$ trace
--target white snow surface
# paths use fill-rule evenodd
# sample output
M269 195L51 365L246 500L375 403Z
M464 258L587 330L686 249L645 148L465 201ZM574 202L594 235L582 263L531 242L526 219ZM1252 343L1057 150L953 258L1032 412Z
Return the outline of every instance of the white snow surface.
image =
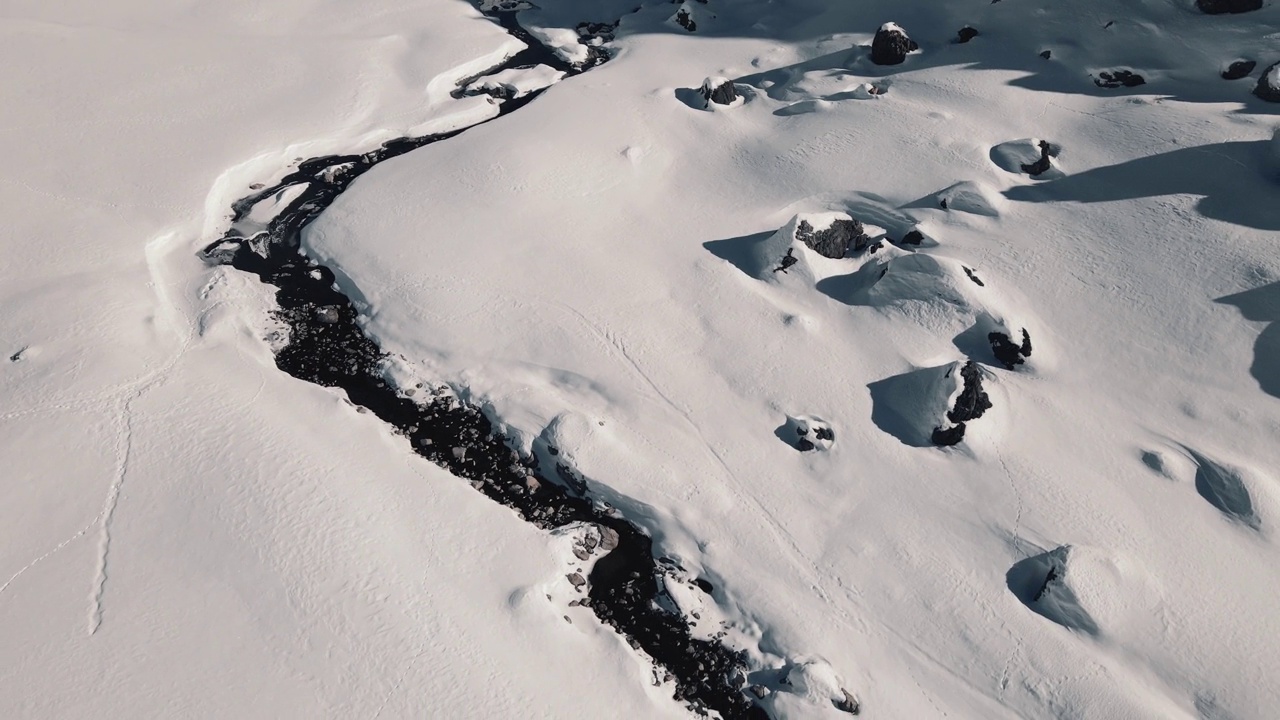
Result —
M842 718L829 697L847 688L872 718L1273 718L1280 703L1280 348L1280 192L1273 158L1278 111L1217 74L1230 57L1279 57L1280 7L1211 19L1184 3L711 0L695 34L669 25L669 2L623 17L610 63L556 85L517 113L385 163L366 174L305 232L306 246L368 310L367 330L404 359L398 373L452 386L488 406L524 444L545 432L603 496L648 528L661 551L717 585L713 600L673 591L674 602L725 625L756 668L791 668L797 688L766 701L780 718ZM364 150L405 133L465 126L497 112L487 98L451 98L455 85L521 48L461 0L122 2L22 2L5 13L0 114L6 232L0 291L0 441L7 499L0 509L0 717L690 717L640 655L571 599L572 533L544 534L417 456L384 426L336 393L293 380L274 368L270 290L236 271L202 265L193 253L227 229L230 202L286 173L294 158ZM897 239L917 224L934 244L832 260L811 254L805 273L764 279L759 256L799 214L847 213ZM923 443L944 369L969 357L982 363L993 408L947 451ZM544 0L526 16L568 54L576 22L616 20L635 3ZM1057 551L1071 599L1047 614L1019 596L1014 568ZM993 162L993 147L1041 137L1064 149L1049 180L1012 174ZM679 98L705 76L724 76L756 92L732 113L700 113ZM866 59L875 26L890 19L910 28L922 50L890 70ZM983 343L986 330L1028 328L1035 350L1016 372L998 366ZM824 452L800 453L777 434L797 417L822 417L837 438ZM1121 66L1143 73L1146 86L1108 92L1092 85L1090 71ZM847 88L893 80L881 102L854 102ZM980 29L984 43L951 44L962 25ZM255 228L280 208L264 203ZM1083 612L1092 624L1054 621Z

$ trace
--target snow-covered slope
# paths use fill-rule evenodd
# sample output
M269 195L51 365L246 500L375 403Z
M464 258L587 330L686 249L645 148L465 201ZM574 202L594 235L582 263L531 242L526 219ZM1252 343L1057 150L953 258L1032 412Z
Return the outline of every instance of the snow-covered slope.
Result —
M839 2L823 0L663 3L547 1L518 20L571 61L589 59L577 23L622 23L592 31L616 58L551 88L515 113L376 166L304 231L304 251L334 271L371 336L398 359L389 380L449 385L497 418L525 451L554 447L607 500L653 536L656 550L684 568L668 581L670 600L704 632L742 650L775 718L836 717L846 689L869 717L1271 718L1280 703L1280 627L1272 598L1280 586L1280 349L1280 164L1274 149L1278 107L1250 93L1280 55L1280 6L1210 17L1186 2ZM523 94L560 78L546 68L470 82L520 45L462 1L387 2L355 10L315 0L274 6L84 8L77 26L34 4L5 20L10 65L32 68L5 91L10 226L0 328L16 357L1 374L10 501L0 511L0 635L9 638L0 672L4 716L235 715L239 716L680 717L688 714L644 657L573 600L579 538L538 530L418 457L377 418L275 369L270 353L288 334L267 318L272 296L246 274L200 263L194 253L226 230L231 202L284 175L294 157L369 150L383 139L466 125L497 112L487 97L455 92L457 82ZM964 397L959 367L973 360L990 405L947 450L929 441ZM860 220L872 247L823 258L793 232L804 217L820 231L838 216ZM920 46L898 66L870 62L872 35L892 20ZM729 77L745 103L708 108L698 89L706 77ZM989 335L1025 332L1031 353L1012 368L996 356ZM797 424L831 429L815 451L797 450ZM1038 158L1034 139L1052 143L1050 169L1033 177L1017 170ZM1142 75L1140 86L1101 88L1119 70ZM1240 58L1258 63L1246 79L1219 74ZM789 249L801 264L775 273ZM709 581L709 596L677 580Z

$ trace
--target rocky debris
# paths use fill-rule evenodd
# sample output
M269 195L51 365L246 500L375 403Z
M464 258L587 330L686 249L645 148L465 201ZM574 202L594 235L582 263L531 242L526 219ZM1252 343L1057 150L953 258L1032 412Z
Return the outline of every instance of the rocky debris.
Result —
M1128 70L1100 71L1094 79L1095 84L1099 87L1110 89L1114 89L1122 87L1130 88L1139 86L1145 84L1145 79L1140 75Z
M776 273L780 271L784 273L788 270L787 269L798 263L798 259L794 255L794 248L788 248L786 255L781 258L779 266L772 271Z
M1013 370L1031 356L1032 350L1031 340L1028 331L1024 328L1022 332L1021 344L1013 342L1009 335L999 331L989 333L988 338L996 358L1007 370Z
M578 572L567 574L566 578L575 589L580 589L587 584L586 579Z
M1276 62L1267 68L1262 74L1253 92L1256 96L1265 101L1280 103L1280 62Z
M811 416L800 416L794 417L788 416L786 422L778 431L778 435L785 441L801 452L806 452L814 450L828 450L834 443L834 433L829 424L819 418Z
M860 705L854 696L845 689L841 688L842 698L833 700L833 705L839 710L854 715L860 715Z
M992 405L989 397L982 387L982 376L981 371L975 362L970 360L963 365L959 372L962 383L962 389L952 409L948 411L946 417L953 425L949 427L938 426L933 431L931 438L933 443L938 446L952 446L957 444L963 439L966 429L966 423L982 416Z
M700 90L701 94L708 106L713 103L726 106L734 103L740 98L733 83L724 77L709 77L704 80Z
M1256 67L1258 63L1254 60L1238 60L1233 62L1221 73L1221 77L1226 80L1235 80L1247 77Z
M822 230L816 230L808 220L801 219L796 230L796 239L824 257L835 259L840 259L846 256L850 249L857 251L865 249L870 238L864 233L862 223L854 218L841 218L833 220L830 226Z
M957 42L961 44L969 43L968 42L979 35L979 32L974 28L970 26L965 26L958 31L958 37Z
M1052 167L1051 158L1057 155L1056 148L1045 140L1039 140L1038 145L1041 154L1039 159L1033 163L1020 165L1022 170L1033 177L1038 176L1046 172Z
M918 49L919 45L907 35L906 31L895 23L889 22L880 27L874 36L871 53L871 61L878 65L895 65L903 63L909 53Z
M1197 8L1207 14L1237 14L1261 9L1263 5L1263 0L1197 0Z

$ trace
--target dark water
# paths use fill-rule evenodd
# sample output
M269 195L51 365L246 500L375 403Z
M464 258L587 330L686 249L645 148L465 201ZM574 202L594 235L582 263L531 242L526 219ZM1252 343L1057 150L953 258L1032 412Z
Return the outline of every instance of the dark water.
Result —
M649 537L642 528L591 496L589 489L566 464L544 469L535 457L520 456L481 411L456 399L428 392L418 399L386 383L383 372L386 352L361 330L351 298L334 288L334 272L307 257L301 245L301 232L361 175L381 162L430 144L446 141L467 129L448 133L395 139L366 154L317 157L304 161L280 182L237 200L232 207L234 219L241 220L259 202L285 189L306 184L306 190L260 234L248 239L230 232L201 251L206 261L230 265L276 288L277 316L291 328L289 343L276 353L277 368L303 381L344 390L349 399L396 429L422 457L469 481L486 496L510 508L527 521L548 530L576 523L592 523L617 533L617 545L596 563L590 575L589 606L597 617L650 656L675 684L676 696L696 712L717 711L727 720L767 720L769 714L744 694L747 654L718 642L693 638L687 618L662 609L662 571ZM515 13L493 13L491 18L530 47L485 74L542 63L575 76L608 60L608 54L593 46L590 60L583 66L570 65L520 27ZM513 114L540 94L502 102L499 118ZM598 36L613 32L613 25L580 26L580 32Z

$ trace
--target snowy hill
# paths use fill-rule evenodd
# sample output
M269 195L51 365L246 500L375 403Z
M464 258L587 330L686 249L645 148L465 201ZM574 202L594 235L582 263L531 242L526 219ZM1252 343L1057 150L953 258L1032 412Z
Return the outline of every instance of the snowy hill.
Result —
M1 21L12 82L2 89L8 236L0 279L7 504L0 505L0 715L7 717L530 717L1011 718L1272 718L1280 704L1280 548L1280 103L1280 5L1157 0L1106 3L771 0L656 2L381 0L355 8L330 0L210 5L136 1L17 6Z

